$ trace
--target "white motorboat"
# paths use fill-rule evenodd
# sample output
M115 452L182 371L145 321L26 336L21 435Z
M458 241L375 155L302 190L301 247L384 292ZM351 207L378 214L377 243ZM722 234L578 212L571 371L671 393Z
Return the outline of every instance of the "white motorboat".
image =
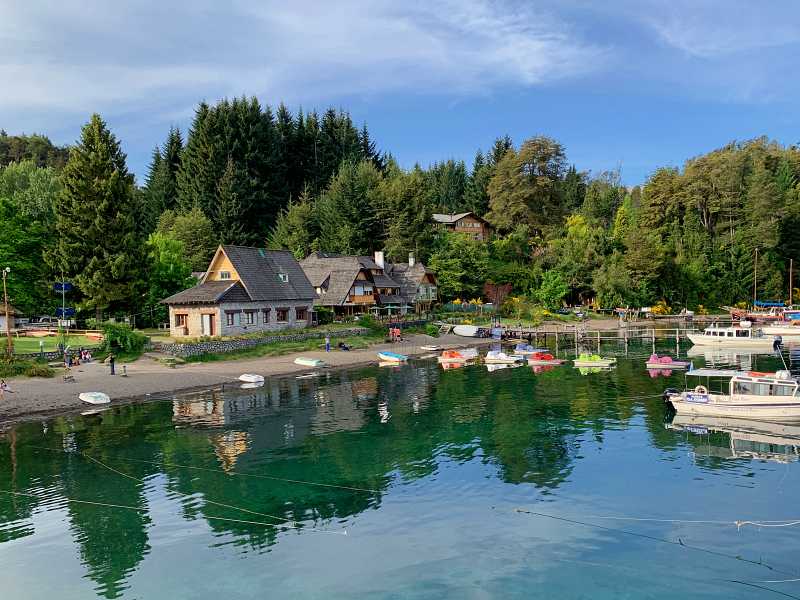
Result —
M100 392L84 392L79 394L79 399L84 402L90 404L97 405L106 404L110 403L110 398L107 394Z
M454 334L464 337L478 337L480 328L476 326L470 325L455 325L452 330Z
M298 357L293 362L298 365L310 367L322 367L327 366L325 362L319 359L314 358Z
M523 357L519 356L509 355L504 352L497 350L490 350L484 358L484 363L489 364L515 364L524 360Z
M697 369L687 372L686 376L728 379L727 385L720 391L710 391L707 385L698 385L692 389L681 392L667 390L664 395L679 415L702 415L718 417L730 417L771 421L800 420L800 397L798 397L798 384L789 371L781 370L774 373L746 372L712 369Z
M774 336L768 336L760 329L754 329L750 327L719 327L714 326L706 328L702 333L688 333L687 336L692 343L698 345L716 346L717 347L725 346L745 348L772 348L775 341Z
M264 384L264 377L261 375L249 373L245 373L238 377L239 381L252 384Z
M800 321L795 320L793 321L778 322L762 326L762 331L767 335L786 337L800 337Z

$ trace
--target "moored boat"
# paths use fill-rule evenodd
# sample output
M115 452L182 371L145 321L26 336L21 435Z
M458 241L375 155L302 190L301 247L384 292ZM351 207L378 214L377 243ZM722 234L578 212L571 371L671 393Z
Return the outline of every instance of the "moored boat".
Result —
M646 367L649 369L659 369L680 370L688 368L691 363L686 361L677 361L671 358L673 357L667 355L658 357L658 355L654 353L649 358L646 363Z
M697 345L726 346L748 348L753 347L768 348L772 347L775 341L775 337L765 335L761 329L755 329L751 327L717 327L714 326L706 328L702 333L688 333L687 336L692 343Z
M529 344L517 344L514 349L513 354L523 356L534 355L532 354L546 352L549 350L546 348L537 348Z
M616 365L617 359L612 357L602 357L596 354L592 355L582 353L573 361L574 367L585 368L608 368Z
M437 352L443 349L439 346L435 345L422 345L424 346L420 346L420 349L427 352Z
M110 397L106 394L102 392L84 392L79 394L79 399L85 403L97 405L102 404L106 404L110 403Z
M477 358L478 354L477 350L474 348L466 348L468 349L452 350L444 350L437 360L441 364L449 364L464 363Z
M408 356L401 354L393 352L387 351L382 351L377 353L377 355L381 362L392 363L397 363L404 362L408 360Z
M515 364L522 361L523 357L510 355L498 350L490 350L483 359L485 364Z
M457 335L464 337L479 337L480 328L476 326L470 325L457 325L453 327L452 332Z
M564 360L555 358L553 355L548 352L535 352L528 357L527 361L530 366L559 365L564 363Z
M798 383L789 371L781 370L774 373L749 372L709 369L698 369L687 372L687 376L728 379L728 385L721 391L710 391L706 385L698 385L692 389L681 392L667 390L664 395L665 399L670 402L678 414L700 415L765 420L800 420L800 397L798 397Z

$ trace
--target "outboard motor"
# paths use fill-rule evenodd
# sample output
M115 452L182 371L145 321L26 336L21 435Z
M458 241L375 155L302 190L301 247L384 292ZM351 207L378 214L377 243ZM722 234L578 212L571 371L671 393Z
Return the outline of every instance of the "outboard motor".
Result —
M776 352L780 352L783 346L782 340L782 336L776 336L773 343L773 351Z

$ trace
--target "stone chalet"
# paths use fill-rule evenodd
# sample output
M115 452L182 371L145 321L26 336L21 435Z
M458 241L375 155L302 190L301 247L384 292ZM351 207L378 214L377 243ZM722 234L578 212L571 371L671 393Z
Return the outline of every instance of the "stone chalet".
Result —
M410 309L419 312L430 308L437 298L437 282L434 274L410 254L408 263L392 263L385 261L383 252L375 252L374 257L354 256L315 252L299 263L318 295L315 304L333 308L337 314L346 315L385 311L394 314L406 314Z
M445 214L433 213L432 218L436 228L466 234L470 236L477 241L488 241L492 235L493 229L489 223L485 220L471 212L453 214Z
M315 296L315 291L296 259L288 251L225 245L218 248L206 272L201 276L199 284L160 301L169 306L170 337L231 336L254 332L306 327L310 322Z

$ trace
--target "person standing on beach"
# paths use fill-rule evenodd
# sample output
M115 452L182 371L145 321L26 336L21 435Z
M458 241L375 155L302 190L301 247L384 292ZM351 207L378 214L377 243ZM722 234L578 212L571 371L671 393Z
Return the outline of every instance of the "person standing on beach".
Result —
M110 375L115 375L115 356L111 352L108 356L108 361L110 368Z
M4 379L0 379L0 400L3 400L5 398L5 394L6 392L11 393L10 387L9 386L5 381Z
M330 352L331 346L331 342L330 337L326 335L325 340L325 350L326 352Z

